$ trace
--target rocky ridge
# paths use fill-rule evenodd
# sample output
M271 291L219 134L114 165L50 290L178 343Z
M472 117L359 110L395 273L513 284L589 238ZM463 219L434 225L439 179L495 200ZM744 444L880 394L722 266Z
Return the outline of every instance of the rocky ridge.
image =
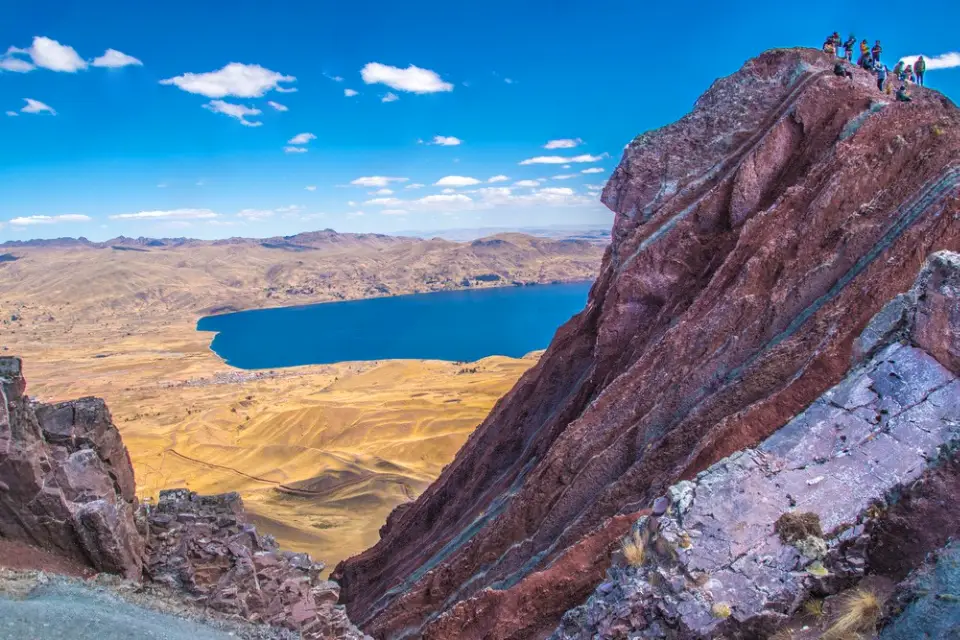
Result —
M658 496L735 452L759 445L847 376L858 336L891 298L910 289L920 264L936 250L960 250L960 112L939 93L918 88L910 104L890 102L866 72L855 71L853 80L832 75L833 59L811 49L769 51L714 84L697 102L692 113L672 125L636 137L604 190L603 200L616 214L611 244L585 310L559 330L545 356L497 406L439 478L419 499L396 514L377 546L341 564L334 573L351 616L364 630L379 638L531 638L549 635L567 610L582 603L604 579L613 549Z
M338 605L339 589L335 583L319 579L324 565L313 562L308 555L281 551L270 536L261 536L246 520L242 503L236 494L200 496L183 489L162 492L157 504L137 504L131 460L103 400L94 397L50 405L34 402L27 395L20 358L2 357L0 365L0 540L20 541L57 554L99 572L117 574L134 581L146 579L171 588L191 606L295 631L304 639L342 638L352 640L366 637L348 621L344 608Z

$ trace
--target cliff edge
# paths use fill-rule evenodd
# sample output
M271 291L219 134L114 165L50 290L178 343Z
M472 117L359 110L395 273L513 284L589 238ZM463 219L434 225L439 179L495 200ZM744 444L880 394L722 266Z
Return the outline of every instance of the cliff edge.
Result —
M377 546L340 564L335 573L352 620L378 638L528 638L549 636L566 610L583 603L605 575L613 549L659 495L733 453L760 444L849 374L857 337L891 298L908 290L928 254L960 247L960 112L937 92L917 88L911 103L898 103L878 91L871 75L855 70L853 80L832 75L834 59L814 50L794 49L766 52L708 89L684 119L631 141L603 193L603 202L616 213L612 241L584 311L561 328L543 358L500 402L434 484L419 499L392 514Z

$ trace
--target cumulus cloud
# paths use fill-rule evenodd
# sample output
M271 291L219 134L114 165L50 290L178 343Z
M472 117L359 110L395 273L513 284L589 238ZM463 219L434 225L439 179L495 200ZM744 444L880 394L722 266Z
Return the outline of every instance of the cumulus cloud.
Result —
M420 94L453 91L453 85L444 81L436 72L411 65L403 69L374 62L366 64L361 71L361 77L366 84L383 84L396 90Z
M960 67L960 52L950 52L935 56L924 56L926 63L926 67L927 71ZM907 56L900 59L906 64L911 64L915 63L920 54Z
M5 56L7 60L20 60L20 64L14 63L15 68L7 70L20 71L30 71L23 64L23 60L14 56L21 54L29 55L33 65L54 71L63 72L74 72L88 68L87 62L81 58L73 48L46 37L38 36L33 39L32 45L27 49L10 48Z
M456 146L462 144L462 140L452 136L444 136L436 135L429 144L443 146Z
M446 176L437 181L433 186L456 187L462 187L475 185L480 183L481 181L473 177L459 176Z
M551 140L546 143L543 148L550 150L555 149L561 149L574 148L583 142L579 137L574 139L561 139Z
M159 81L163 85L173 85L187 92L201 95L211 98L220 98L228 96L247 98L261 97L270 91L289 92L296 89L280 86L284 82L294 82L297 78L278 73L258 65L249 65L233 62L216 71L203 73L187 73Z
M284 153L292 153L296 154L301 153L305 153L309 150L305 147L289 146L284 146Z
M8 223L15 226L25 226L64 223L89 222L91 219L89 216L81 214L64 214L52 216L42 215L37 215L13 218Z
M546 196L570 196L574 194L573 189L564 187L562 188L545 188L541 189L536 193Z
M365 177L361 177L351 181L350 185L365 187L385 187L394 182L407 182L409 179L405 177L368 176L367 176Z
M303 145L308 143L316 138L317 136L311 133L301 133L296 135L288 141L288 144L295 145Z
M289 110L288 107L280 103L273 101L268 101L267 104L277 111L281 112L285 112Z
M534 188L540 185L540 180L522 180L514 183L514 186L521 187L530 188Z
M346 88L348 89L344 89L344 96L347 97L353 97L358 95L358 92L352 89Z
M184 208L182 209L145 211L112 215L108 218L118 220L182 220L210 219L219 217L219 214L209 209L200 209Z
M28 98L23 98L27 104L21 110L20 112L32 114L49 113L52 115L56 115L56 111L48 105L40 101Z
M540 156L524 160L519 163L521 165L544 164L588 163L597 162L605 158L606 154L596 156L594 155L584 154L572 157L552 156Z
M488 183L495 183L509 181L510 177L500 174L502 175L497 175L492 177L487 180Z
M92 65L96 67L119 68L127 66L143 66L143 62L132 56L126 54L114 49L107 49L104 54L94 59Z
M0 57L0 69L11 72L24 73L34 70L36 68L32 63L9 54Z
M562 174L560 175L551 176L553 180L566 180L576 178L578 177L578 174Z
M251 121L246 119L247 116L255 116L263 113L259 109L237 104L226 102L222 100L211 100L202 107L215 113L220 113L236 119L245 126L252 127L257 127L263 124L259 121Z
M382 196L387 195L391 195L395 192L394 191L388 188L382 188L372 193L375 195Z
M308 185L310 186L306 186L305 189L312 192L312 191L316 191L317 187L314 185Z
M387 103L392 102L399 100L399 98L395 93L389 92L381 98L381 102Z
M450 188L446 188L441 191L441 193L448 194L456 193L456 189Z
M603 173L605 169L598 167L592 167L594 168L589 168L581 171L581 173L586 174L590 174Z
M414 202L425 205L445 204L454 203L469 203L474 201L470 197L462 194L457 194L453 195L449 194L439 194L435 195L426 196L415 201Z

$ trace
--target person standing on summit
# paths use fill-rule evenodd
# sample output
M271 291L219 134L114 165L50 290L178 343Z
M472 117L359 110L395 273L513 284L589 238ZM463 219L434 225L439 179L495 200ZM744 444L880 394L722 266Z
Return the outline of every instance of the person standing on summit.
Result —
M881 65L877 64L877 82L878 90L882 92L884 91L884 84L887 79L888 74L888 70L886 65Z
M926 63L924 58L921 54L917 59L913 67L917 82L918 86L924 86L924 75L926 67Z
M856 43L855 35L851 33L847 40L843 44L845 55L848 62L852 62L853 49Z
M875 63L879 63L882 50L881 44L879 40L876 40L875 44L871 50L872 58Z
M870 51L869 46L866 39L861 40L859 47L860 49L860 56L858 60L858 66L865 68L870 55Z

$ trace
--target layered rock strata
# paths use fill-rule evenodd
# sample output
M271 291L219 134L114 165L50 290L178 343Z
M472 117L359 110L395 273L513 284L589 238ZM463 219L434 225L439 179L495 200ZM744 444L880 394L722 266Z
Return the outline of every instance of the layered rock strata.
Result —
M946 97L918 88L910 104L890 102L867 73L855 70L853 80L832 75L833 59L813 50L769 51L713 85L683 120L634 139L604 190L603 201L616 213L612 241L585 310L560 329L543 358L496 407L438 479L420 498L392 519L379 544L336 568L343 600L355 621L377 638L528 638L549 635L566 609L576 606L602 581L611 553L638 513L680 479L689 479L724 457L762 442L847 376L856 338L888 300L909 289L919 266L935 250L960 248L960 115Z

